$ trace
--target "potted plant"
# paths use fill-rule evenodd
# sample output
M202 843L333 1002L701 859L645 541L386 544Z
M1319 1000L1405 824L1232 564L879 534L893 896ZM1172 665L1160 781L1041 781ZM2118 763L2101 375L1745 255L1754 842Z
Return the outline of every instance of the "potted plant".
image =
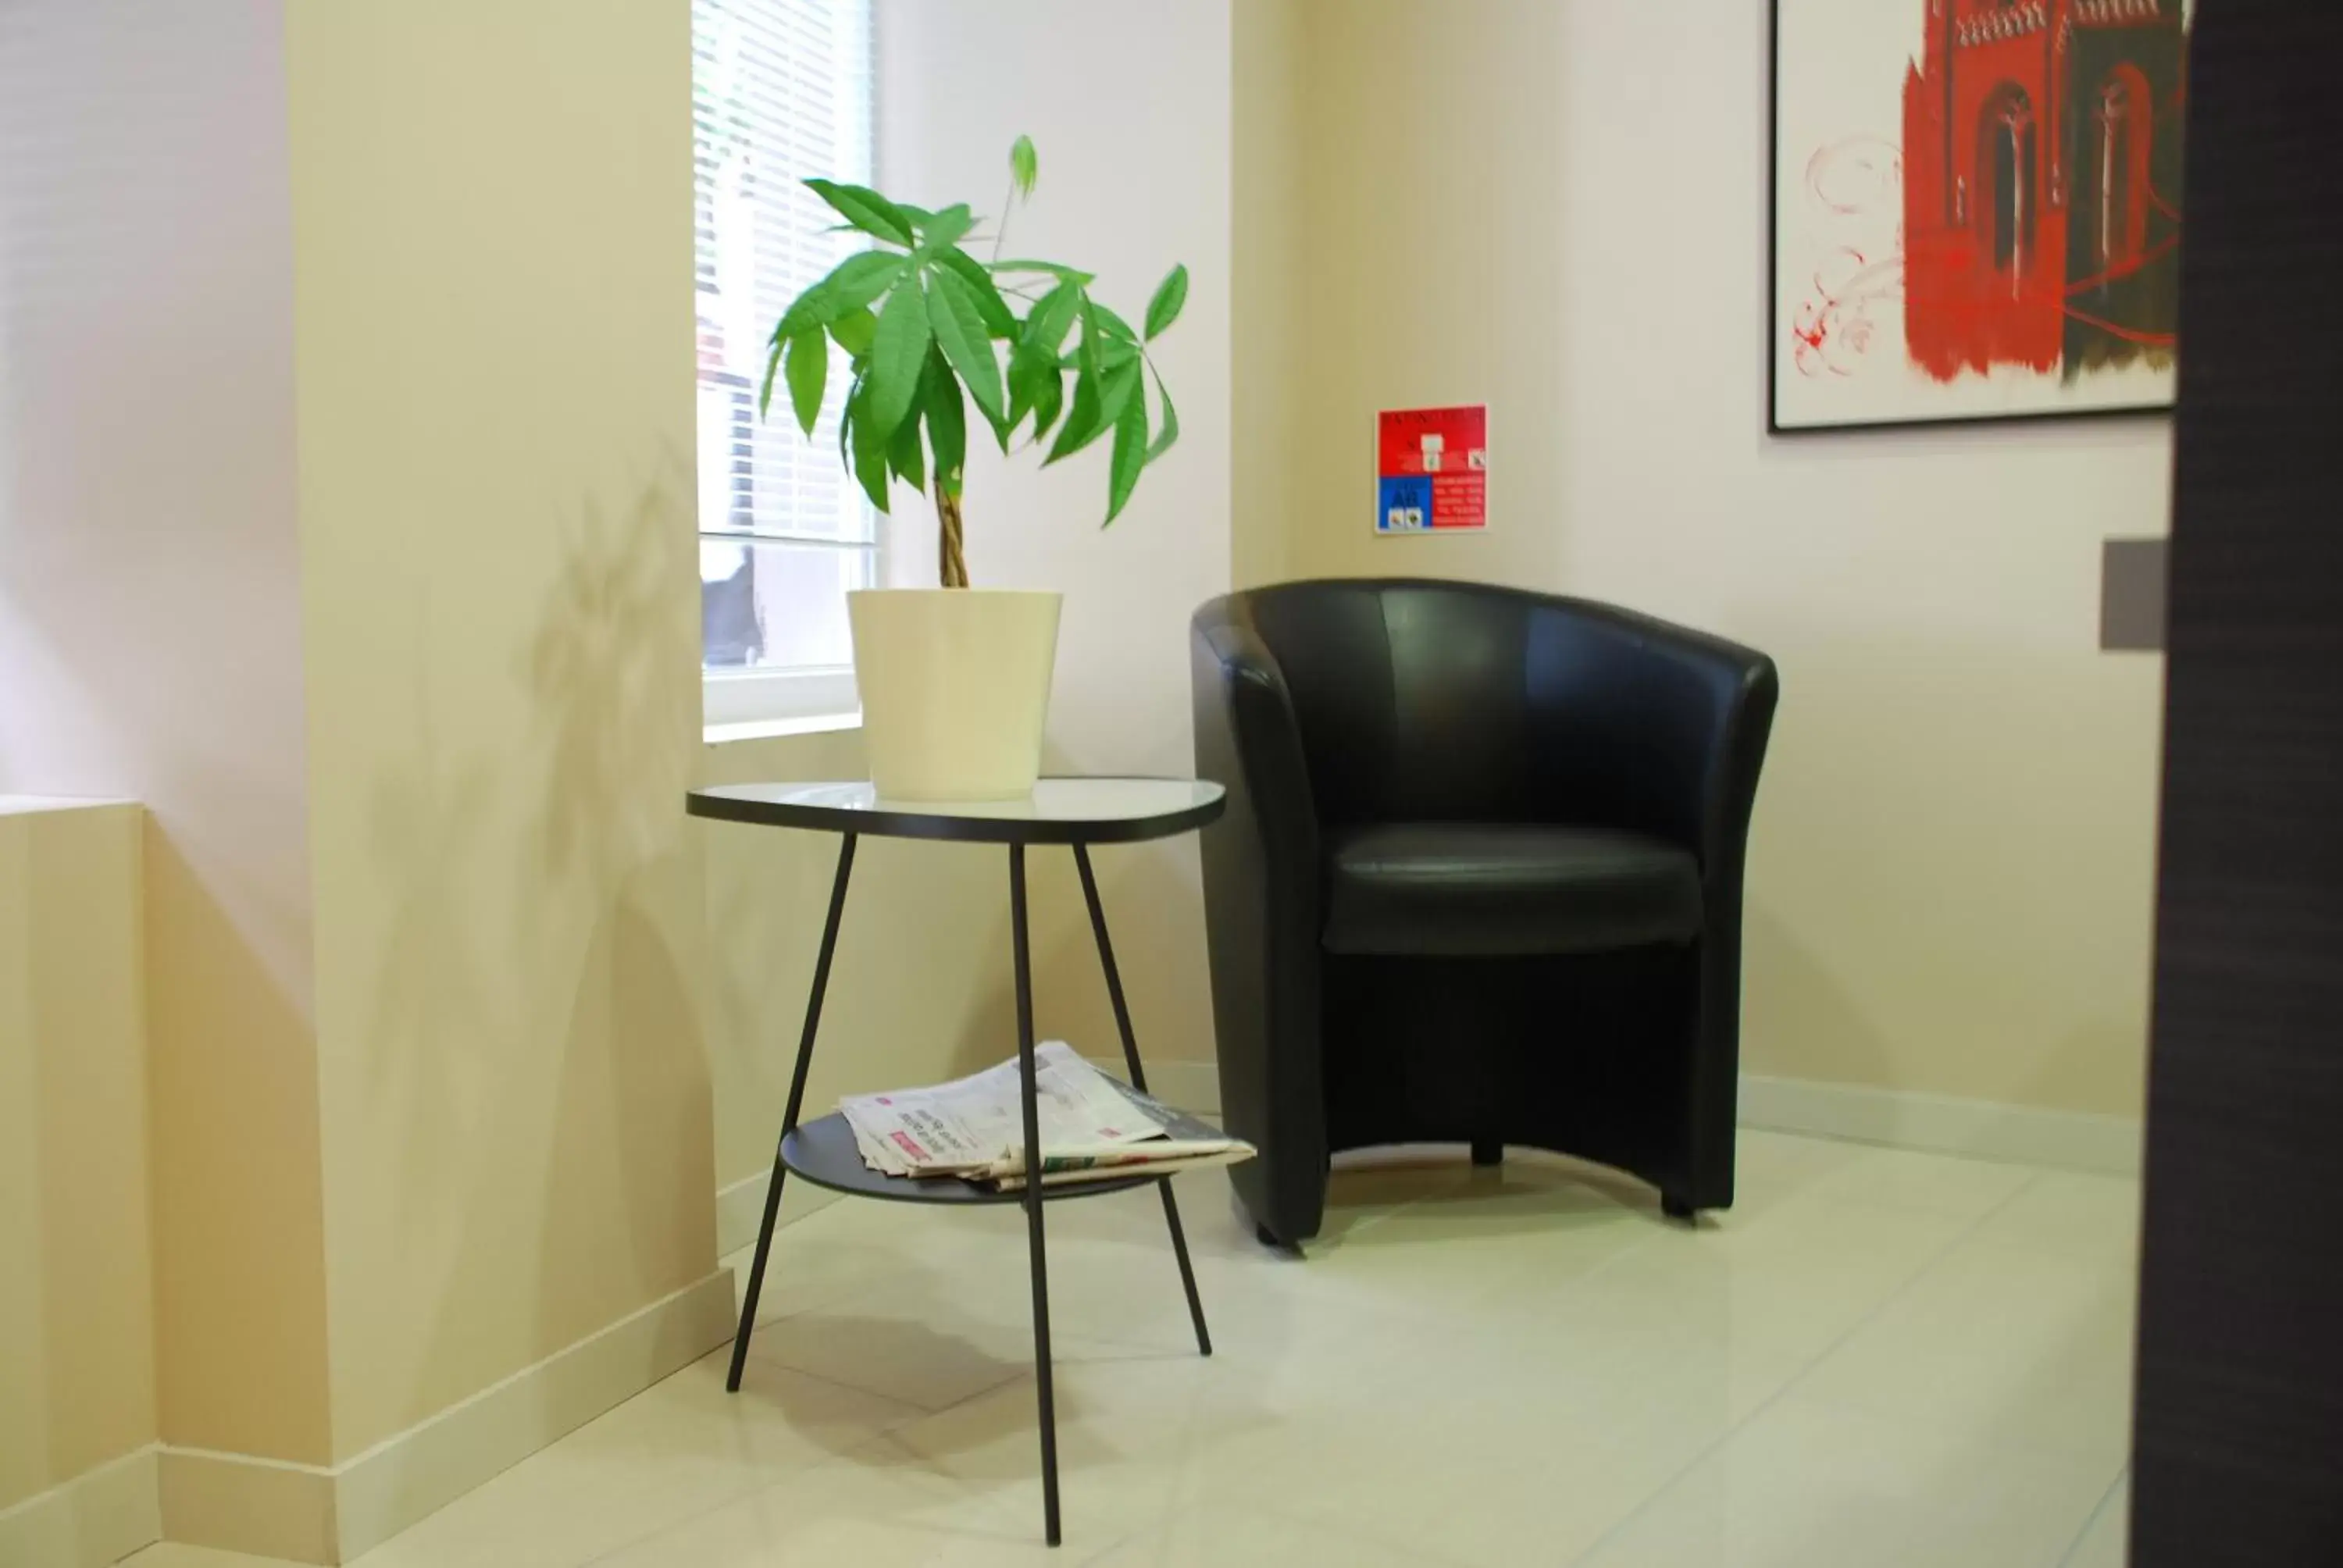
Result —
M781 385L801 427L810 436L829 386L831 347L843 351L849 367L839 446L840 463L883 513L895 480L930 494L940 527L939 588L861 590L850 595L850 618L871 776L881 795L906 799L990 799L1027 795L1038 775L1061 605L1058 593L971 588L965 550L961 486L970 406L1005 453L1045 443L1044 467L1111 436L1106 524L1121 514L1143 470L1177 440L1177 415L1146 347L1178 317L1188 288L1187 269L1176 266L1154 292L1139 331L1091 296L1092 274L1055 262L1001 257L1001 221L984 260L968 251L979 221L964 203L932 211L890 199L870 188L815 178L805 183L877 247L853 255L792 302L774 329L759 415ZM1022 136L1011 146L1008 206L1031 196L1038 171L1034 146ZM1148 381L1161 415L1151 417Z

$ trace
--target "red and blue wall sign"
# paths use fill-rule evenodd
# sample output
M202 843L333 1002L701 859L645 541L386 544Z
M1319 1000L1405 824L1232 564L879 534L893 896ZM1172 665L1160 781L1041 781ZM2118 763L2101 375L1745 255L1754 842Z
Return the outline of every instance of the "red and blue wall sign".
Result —
M1392 535L1481 529L1486 527L1486 406L1386 411L1379 415L1379 467L1377 533Z

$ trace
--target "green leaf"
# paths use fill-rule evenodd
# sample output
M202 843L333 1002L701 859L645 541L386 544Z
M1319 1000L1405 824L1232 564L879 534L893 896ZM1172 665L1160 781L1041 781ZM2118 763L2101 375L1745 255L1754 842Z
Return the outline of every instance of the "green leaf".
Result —
M991 270L997 273L1031 273L1055 276L1063 280L1085 286L1095 280L1095 276L1062 264L1028 258L1007 260L996 260L990 264Z
M923 491L927 486L920 437L920 420L919 409L915 408L898 427L889 442L887 457L890 468L916 491Z
M859 185L842 184L813 177L803 182L856 227L873 236L910 247L918 243L912 224L904 211L876 191Z
M859 385L850 399L852 466L854 474L877 509L884 514L890 510L887 457L888 438L870 416L870 384L867 379Z
M1055 418L1062 399L1061 377L1056 356L1021 345L1011 352L1009 371L1010 406L1006 424L1013 430L1030 414L1036 414L1046 407L1049 417L1036 424L1032 437L1038 441Z
M777 345L811 327L825 326L865 307L883 294L901 277L908 264L905 257L882 252L863 251L845 259L827 276L799 295L777 325L770 339Z
M1077 374L1073 395L1057 439L1044 460L1043 467L1048 467L1071 455L1095 437L1099 403L1096 378L1086 372Z
M781 367L784 341L776 339L771 346L758 400L759 417L760 421L766 417L771 393Z
M1038 154L1030 136L1021 135L1013 141L1010 155L1013 184L1020 194L1030 197L1036 185L1038 175Z
M1110 367L1104 371L1101 388L1098 433L1102 434L1107 428L1118 427L1131 404L1143 401L1140 395L1141 382L1140 367L1135 359Z
M787 379L794 411L802 431L809 437L819 417L825 389L829 359L829 342L822 329L818 327L788 340Z
M1043 466L1079 452L1111 430L1117 430L1131 403L1139 399L1141 369L1135 353L1109 359L1111 340L1100 333L1085 333L1074 399L1065 425Z
M1013 339L1019 335L1019 324L1014 314L1001 295L991 276L980 264L956 246L943 250L935 256L935 263L950 270L970 286L990 337L998 339Z
M856 415L861 405L862 377L858 369L841 409L838 437L840 466L850 474L853 472L851 433Z
M1058 285L1034 305L1028 317L1020 340L1022 347L1056 357L1084 301L1081 286L1068 280Z
M832 337L851 357L860 358L870 353L876 332L877 317L866 307L860 307L829 323L829 330Z
M1173 446L1180 433L1176 407L1159 373L1154 377L1155 387L1162 407L1162 424L1160 433L1146 451L1145 463L1151 466Z
M1073 395L1059 435L1043 464L1045 467L1081 450L1111 427L1101 417L1102 370L1100 356L1100 334L1094 304L1085 294L1080 305L1080 327L1071 362L1076 375Z
M974 217L966 204L956 204L930 216L921 226L921 237L913 257L915 263L931 258L956 244L973 226Z
M874 438L883 443L890 439L912 407L930 342L930 319L919 289L915 286L896 289L880 315L870 353L864 417L871 426Z
M960 493L965 460L965 411L960 384L939 348L930 347L927 372L922 376L923 402L937 483L954 495Z
M1080 312L1081 327L1076 343L1077 362L1081 374L1095 382L1101 377L1101 334L1098 318L1100 307L1085 295L1081 302Z
M1045 437L1061 412L1063 401L1062 375L1052 365L1050 374L1038 387L1033 402L1033 437L1037 442Z
M1151 342L1175 322L1182 309L1188 293L1189 276L1185 265L1176 265L1160 285L1151 300L1146 312L1146 339Z
M1139 340L1137 335L1126 321L1106 306L1092 302L1097 325L1106 337L1136 344Z
M980 309L967 284L950 270L932 270L927 276L927 308L935 340L986 418L998 427L1005 413L1001 371L992 350Z
M1147 461L1149 433L1144 397L1132 397L1127 401L1114 423L1115 435L1110 468L1110 505L1104 526L1111 525L1125 506Z
M1039 377L1053 369L1053 364L1021 349L1011 351L1007 374L1008 398L1006 422L1012 427L1021 422L1031 410L1038 389Z

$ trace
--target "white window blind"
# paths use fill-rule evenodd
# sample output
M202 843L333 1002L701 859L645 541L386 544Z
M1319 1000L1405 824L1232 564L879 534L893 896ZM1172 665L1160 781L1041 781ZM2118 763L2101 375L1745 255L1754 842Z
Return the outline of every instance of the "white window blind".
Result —
M799 430L779 389L770 423L756 414L770 328L792 298L867 240L830 231L836 216L799 182L811 175L868 184L872 157L871 0L693 0L699 510L708 719L712 724L852 707L845 593L879 582L877 518L838 464L835 398L809 441Z

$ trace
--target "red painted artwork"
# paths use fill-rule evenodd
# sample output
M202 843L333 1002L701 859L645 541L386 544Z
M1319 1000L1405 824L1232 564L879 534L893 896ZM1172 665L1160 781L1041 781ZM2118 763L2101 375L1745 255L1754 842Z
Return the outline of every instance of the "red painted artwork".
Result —
M2176 341L2185 37L2179 0L1910 0L1928 11L1925 56L1908 66L1904 89L1905 318L1907 348L1914 361L1939 381L2002 363L2071 378L2097 366L2173 350Z
M2187 26L2187 0L1776 0L1776 429L2065 412L2167 403L2177 340ZM1891 102L1853 71L1891 69L1900 91Z

